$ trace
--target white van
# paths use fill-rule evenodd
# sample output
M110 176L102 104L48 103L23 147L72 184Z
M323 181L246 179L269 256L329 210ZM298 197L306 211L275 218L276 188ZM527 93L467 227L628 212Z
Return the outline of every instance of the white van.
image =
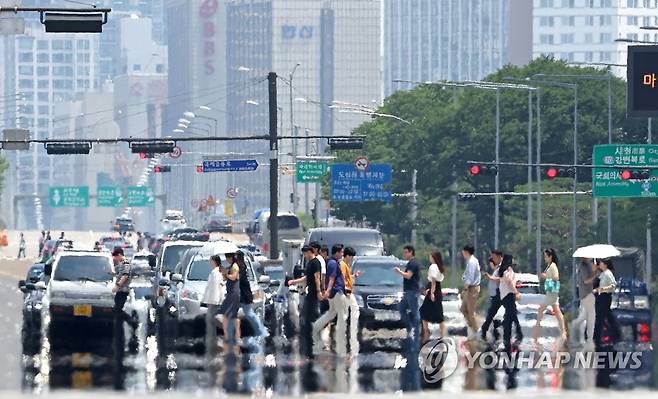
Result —
M301 223L298 217L293 212L278 212L278 244L280 250L282 247L282 240L304 240L304 235ZM265 255L269 254L270 248L270 211L263 211L253 226L252 231L249 232L252 238L253 242L261 251Z

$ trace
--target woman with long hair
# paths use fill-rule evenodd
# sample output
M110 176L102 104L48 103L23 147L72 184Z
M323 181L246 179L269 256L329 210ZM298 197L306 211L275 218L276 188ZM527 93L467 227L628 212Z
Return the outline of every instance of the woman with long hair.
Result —
M442 300L441 283L444 278L444 266L441 254L437 251L430 254L429 259L430 265L428 271L428 282L423 303L420 308L420 312L422 323L422 337L423 343L428 341L430 336L429 327L429 323L439 323L441 336L445 337L446 333L443 313Z
M554 249L550 248L543 251L545 264L547 265L545 270L539 277L544 280L545 302L539 307L537 315L536 323L533 329L533 336L536 343L538 339L540 331L540 324L545 311L550 306L558 321L561 333L560 338L564 342L567 337L564 318L559 305L559 293L560 287L558 263L558 258Z
M602 330L604 323L607 323L610 336L614 343L619 337L619 328L615 319L611 311L612 295L616 287L616 280L613 273L614 269L612 260L608 259L598 259L597 266L601 273L598 277L598 286L593 289L595 297L595 315L594 332L593 334L595 343L599 346L602 344L601 339Z

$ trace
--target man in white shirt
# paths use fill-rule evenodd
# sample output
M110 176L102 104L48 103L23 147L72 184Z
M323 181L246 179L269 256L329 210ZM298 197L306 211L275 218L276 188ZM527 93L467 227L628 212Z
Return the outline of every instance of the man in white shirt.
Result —
M462 254L466 262L466 266L463 276L464 286L461 298L461 311L466 321L469 331L468 335L469 339L474 338L478 330L475 314L476 303L479 296L480 288L480 267L478 259L474 255L474 247L470 245L465 245L462 251Z
M221 263L221 259L219 255L213 255L209 261L211 270L209 275L208 280L204 294L202 305L207 307L205 320L206 324L206 353L209 359L212 359L217 352L217 323L218 325L217 315L219 308L225 297L226 293L225 281L220 271Z

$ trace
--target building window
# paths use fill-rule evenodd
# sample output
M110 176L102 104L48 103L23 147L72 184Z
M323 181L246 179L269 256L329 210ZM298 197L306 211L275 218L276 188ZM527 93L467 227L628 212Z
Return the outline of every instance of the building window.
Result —
M585 61L588 62L592 62L594 57L593 56L593 52L589 51L587 52L585 52Z
M40 105L38 108L38 113L41 115L49 115L49 106L47 105Z
M575 17L573 16L565 16L561 17L561 25L564 26L574 26L575 24Z
M165 71L165 69L164 64L157 64L156 67L156 73L164 73Z
M562 44L570 44L574 43L574 34L561 34L561 39L560 39Z
M37 122L38 122L37 124L39 128L48 128L48 119L44 118L39 118Z
M37 69L37 75L40 76L47 76L50 74L48 66L38 66Z
M554 44L553 35L547 34L544 34L540 35L540 44Z
M612 6L612 0L601 0L601 8L611 8Z
M30 79L20 79L19 82L19 88L22 89L29 89L33 88L33 81Z
M612 41L612 37L610 33L601 33L600 36L600 43L605 44L610 44Z
M49 81L47 80L39 80L38 83L37 87L40 89L48 89L49 87Z
M50 60L49 54L47 53L38 53L37 56L37 61L40 63L48 63Z
M584 37L584 43L587 44L592 44L593 42L593 37L592 33L586 33Z
M141 65L139 64L134 64L132 69L134 70L132 71L141 71Z
M553 0L540 0L540 8L553 8Z
M609 15L603 15L599 16L599 25L603 26L607 26L612 24L612 17Z
M33 40L32 38L26 37L23 37L19 38L19 49L24 50L32 50Z
M48 102L49 100L49 96L47 92L39 92L38 95L38 101L43 102Z
M643 26L650 26L651 24L651 17L646 16L648 17L643 17Z
M545 27L553 27L554 25L554 17L547 16L544 16L540 17L540 26Z
M32 62L33 60L33 53L29 52L21 52L23 53L19 53L19 61L22 62Z
M574 6L575 0L562 0L562 7L565 8L574 8Z
M33 73L33 68L32 66L22 65L20 66L19 67L19 74L22 75L26 75L31 76Z
M609 52L601 52L600 55L600 61L607 62L609 62L611 59L611 53Z
M49 46L48 41L44 40L38 40L37 43L37 49L40 50L48 50L49 48Z
M627 24L633 26L637 26L638 24L638 17L636 16L628 16L627 19Z
M588 26L593 26L594 24L594 16L593 16L590 15L585 17L585 24Z
M627 35L627 39L634 41L637 41L638 39L638 34L636 33L628 33Z
M643 0L643 7L646 8L651 8L651 0Z
M630 8L637 8L638 6L638 1L636 0L627 0L627 7Z
M643 40L647 42L651 40L650 38L650 34L645 33L643 36Z
M88 50L90 46L89 44L89 40L78 40L77 43L77 48L80 49L84 49Z

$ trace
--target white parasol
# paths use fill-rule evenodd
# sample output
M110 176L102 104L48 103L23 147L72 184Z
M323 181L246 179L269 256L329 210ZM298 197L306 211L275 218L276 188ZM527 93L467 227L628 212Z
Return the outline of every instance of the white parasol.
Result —
M580 258L601 259L619 256L621 253L617 248L612 245L606 244L595 244L579 248L573 253L572 258Z

